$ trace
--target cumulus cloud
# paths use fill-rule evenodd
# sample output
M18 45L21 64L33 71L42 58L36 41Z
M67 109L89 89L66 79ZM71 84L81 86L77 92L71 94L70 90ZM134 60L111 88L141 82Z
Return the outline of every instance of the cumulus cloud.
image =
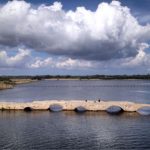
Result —
M33 61L35 62L30 63L28 66L28 68L33 68L33 69L46 67L49 68L67 69L85 69L89 68L94 67L90 61L78 60L73 59L69 58L61 58L55 59L51 57L49 57L45 59L43 59L38 57Z
M34 57L30 50L26 49L18 49L18 51L14 54L9 54L9 52L4 50L0 50L0 68L14 68L33 69L44 68L48 68L67 69L65 70L74 69L85 69L89 68L94 67L92 63L89 61L74 59L62 57L55 58L51 57L44 58L40 57Z
M128 58L123 61L122 66L130 67L131 68L141 66L149 66L150 64L150 54L146 54L146 52L144 50L150 47L149 46L149 45L144 43L142 44L141 45L139 51L139 53L135 56L137 57L132 58Z
M8 56L7 52L3 50L4 51L0 51L0 67L22 67L24 68L30 57L30 51L28 50L23 49L19 49L17 54L13 56Z
M38 56L38 57L29 50L27 49L18 49L18 50L15 54L11 54L7 51L3 50L0 51L0 68L14 68L31 69L35 70L36 69L40 69L45 68L50 69L57 68L55 69L74 70L72 69L81 70L85 70L92 69L101 70L116 69L133 68L133 69L137 68L142 67L148 70L149 70L150 62L150 54L146 54L146 52L144 50L149 47L149 45L144 43L140 47L138 55L135 56L137 57L132 57L119 59L104 61L91 61L78 59L74 59L66 57L53 57L51 56L44 58Z
M138 51L139 51L137 55L132 57L116 59L112 60L113 59L106 61L99 61L93 62L92 60L92 66L95 66L98 70L98 68L102 70L103 69L111 70L115 69L118 70L131 69L133 73L135 71L133 70L139 69L139 73L141 70L142 69L146 71L150 70L150 53L146 53L145 49L149 48L149 45L145 43L141 43L141 44Z
M124 58L112 60L102 61L92 61L76 59L67 58L61 57L55 58L51 57L43 58L38 57L33 60L28 66L30 68L36 69L37 68L49 68L68 69L92 69L90 68L97 69L102 69L100 70L107 69L116 69L123 68L121 69L127 68L131 68L136 69L134 68L142 67L146 69L149 69L150 63L150 54L145 53L145 49L149 48L149 45L144 43L141 43L139 50L139 53L134 57Z
M63 10L63 5L59 2L54 2L54 4L49 6L41 5L35 9L31 4L24 1L19 1L15 0L11 1L0 7L0 45L14 47L21 45L36 50L41 51L45 51L52 55L63 56L70 58L64 65L64 67L66 63L70 64L74 64L75 59L87 60L106 61L104 60L119 59L133 57L138 56L140 52L139 49L143 43L148 43L150 40L150 25L140 25L135 17L131 13L129 8L121 5L120 1L113 1L110 3L100 3L95 11L88 10L84 7L77 7L75 11L70 10L68 11ZM33 66L37 67L40 64L44 65L48 63L47 62L51 64L51 58L42 62L39 59ZM63 63L58 66L63 66Z

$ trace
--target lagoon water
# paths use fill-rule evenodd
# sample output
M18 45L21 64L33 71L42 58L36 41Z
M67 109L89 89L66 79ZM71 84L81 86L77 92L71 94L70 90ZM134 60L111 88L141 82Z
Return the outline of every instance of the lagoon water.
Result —
M111 149L118 149L120 150L125 149L127 150L132 149L139 150L146 149L150 149L150 118L147 116L141 116L136 113L125 113L121 115L117 116L112 116L107 114L103 112L87 112L83 114L78 114L72 111L55 113L50 112L46 111L37 111L29 113L26 113L22 111L4 111L0 113L0 145L1 149L16 150L52 150L50 149L59 150L70 150L74 149L79 150L88 150Z
M150 81L148 80L80 80L48 80L45 80L41 81L35 82L28 84L24 84L18 85L13 89L3 90L5 91L0 91L0 101L20 101L18 102L24 101L43 100L47 100L51 99L56 100L74 100L72 99L79 100L84 99L93 100L101 99L104 100L119 100L130 101L142 103L150 103Z
M21 150L45 150L49 149L62 150L72 149L81 150L88 150L95 149L93 150L106 149L136 149L134 150L150 149L150 116L142 116L136 113L124 113L118 116L110 115L105 112L87 112L82 114L78 114L73 111L52 113L48 111L35 111L28 113L21 111L0 111L0 149ZM88 99L95 100L100 98L104 100L125 100L143 103L150 103L150 81L144 80L96 80L90 81L86 80L82 81L60 81L62 80L54 81L49 80L47 81L41 81L28 84L17 85L14 89L11 89L0 91L0 101L30 101L35 100L56 99L60 100L61 99Z

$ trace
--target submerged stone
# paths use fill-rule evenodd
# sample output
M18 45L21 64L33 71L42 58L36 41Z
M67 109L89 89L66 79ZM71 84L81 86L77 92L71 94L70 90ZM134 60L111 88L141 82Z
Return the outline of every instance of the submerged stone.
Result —
M81 106L77 107L75 109L76 112L86 112L87 111L85 107Z
M112 114L118 114L123 112L123 109L121 107L117 106L111 106L105 110L107 111L105 112Z
M29 112L33 110L31 107L26 107L25 106L24 111Z
M57 104L54 104L50 106L49 109L50 111L54 112L58 112L63 110L63 107L61 105Z
M140 114L143 115L150 115L150 107L146 106L144 107L140 108L136 111Z

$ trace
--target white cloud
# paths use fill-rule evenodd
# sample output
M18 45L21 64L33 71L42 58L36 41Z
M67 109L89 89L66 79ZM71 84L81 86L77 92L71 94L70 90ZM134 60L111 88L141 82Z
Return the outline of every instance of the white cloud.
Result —
M26 60L28 60L30 56L30 52L29 50L19 49L17 54L13 56L8 56L7 52L5 51L0 51L0 67L25 67L25 65L28 61Z
M27 66L29 67L27 68L38 68L47 67L51 67L53 64L52 58L49 57L49 58L44 59L44 60L38 57L36 58L35 58L34 62L33 62Z
M135 56L137 57L129 58L125 59L123 63L122 62L122 66L133 68L134 67L144 66L148 66L149 68L150 62L150 54L146 54L146 52L144 50L147 48L149 48L149 45L144 43L140 45L139 53Z
M90 61L78 60L73 59L69 58L61 58L55 59L51 57L49 57L45 59L44 59L37 57L32 63L28 65L29 68L33 68L33 69L46 67L47 68L51 68L66 69L66 70L71 69L85 69L94 67Z
M18 49L18 51L16 54L10 55L11 54L7 51L0 51L0 68L12 68L35 69L40 69L44 68L49 69L57 68L55 69L74 70L72 69L81 70L86 70L90 69L100 70L98 71L113 69L118 69L133 68L133 69L142 67L148 70L149 70L150 62L150 54L146 54L146 52L144 50L150 46L144 43L140 47L138 55L135 56L137 57L132 57L126 58L116 59L105 61L91 61L78 59L74 59L67 57L54 57L50 56L46 58L38 57L33 53L33 54L27 49Z
M40 5L39 7L35 8L30 4L24 1L20 1L14 0L15 1L10 1L6 4L0 7L0 44L4 46L8 46L13 47L21 45L25 46L32 49L49 52L47 53L60 56L64 56L70 58L67 63L74 63L69 60L83 59L81 60L91 60L102 61L106 60L128 58L138 56L140 52L139 49L144 41L146 44L150 39L150 25L148 24L144 26L140 25L135 17L131 13L129 8L122 6L119 1L113 1L110 3L100 3L95 11L88 10L84 7L77 7L75 11L64 11L60 2L56 2L50 6ZM47 62L42 62L42 66L46 63ZM37 61L37 65L41 63ZM49 62L52 60L46 60Z
M30 50L26 49L18 49L17 53L13 54L10 55L8 51L2 50L0 52L0 68L26 68L31 69L46 68L50 68L67 69L65 70L72 69L86 69L92 67L94 67L90 61L80 60L68 58L60 57L57 58L49 57L46 58L38 57L33 56Z

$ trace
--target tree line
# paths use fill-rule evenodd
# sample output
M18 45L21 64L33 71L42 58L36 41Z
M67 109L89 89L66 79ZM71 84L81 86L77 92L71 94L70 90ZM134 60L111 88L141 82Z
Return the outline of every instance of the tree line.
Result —
M51 79L78 79L82 80L99 79L107 80L118 79L140 79L149 80L150 78L150 74L145 74L147 75L81 75L83 76L78 75L74 76L76 75L42 75L28 76L24 75L18 76L0 76L0 81L9 82L11 82L11 79L29 79L36 80Z

